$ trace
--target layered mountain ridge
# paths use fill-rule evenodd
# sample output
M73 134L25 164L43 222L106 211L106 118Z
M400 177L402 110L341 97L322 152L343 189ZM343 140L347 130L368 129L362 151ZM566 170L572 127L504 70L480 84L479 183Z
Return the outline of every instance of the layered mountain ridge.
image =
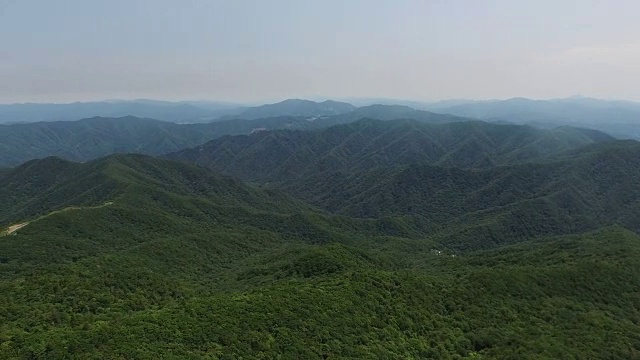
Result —
M357 358L532 359L561 357L627 359L640 357L640 276L640 182L640 143L617 140L597 131L566 127L545 130L526 126L493 124L450 117L436 117L445 121L381 120L366 119L319 129L254 131L251 135L226 136L159 158L138 154L116 154L80 163L49 156L0 171L0 329L0 358L271 358L300 359ZM291 123L314 123L303 119L286 119Z

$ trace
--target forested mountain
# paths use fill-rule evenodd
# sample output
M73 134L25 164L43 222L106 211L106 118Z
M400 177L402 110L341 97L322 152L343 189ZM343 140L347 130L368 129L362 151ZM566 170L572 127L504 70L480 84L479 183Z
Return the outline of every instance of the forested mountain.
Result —
M554 127L560 125L570 125L591 128L606 132L620 138L627 138L640 139L640 104L633 102L601 100L581 97L574 97L565 99L545 100L534 100L523 98L516 98L499 101L479 101L459 104L452 106L445 104L432 104L426 108L439 113L445 113L474 118L494 121L498 120L521 124L530 124L539 126Z
M74 121L80 119L98 116L112 118L131 116L145 118L149 118L178 123L198 123L222 120L237 119L251 120L285 116L297 116L310 117L331 116L349 113L357 108L347 103L329 100L320 102L298 99L289 99L278 103L249 107L229 103L198 101L171 102L140 99L125 101L106 101L64 104L49 104L33 103L0 105L0 124L7 123L24 123L48 121Z
M640 231L640 193L636 190L640 185L640 144L636 142L612 142L583 148L579 155L563 155L544 163L531 163L494 167L482 170L439 167L413 164L392 169L348 172L342 171L311 175L303 179L285 181L279 186L291 194L332 212L359 218L373 218L392 217L411 219L411 223L433 234L450 248L484 248L541 235L577 233L619 223L632 231Z
M130 117L116 118L104 118L97 117L79 121L69 122L44 122L29 124L0 125L0 164L9 165L16 165L31 159L52 156L58 156L71 160L84 161L119 152L136 152L154 154L175 150L213 138L211 135L197 129L155 120Z
M408 106L394 105L388 105L374 104L357 108L350 112L340 115L318 119L311 124L316 129L334 125L350 123L364 118L388 121L389 120L411 119L423 122L434 123L441 123L467 121L472 119L445 114L434 113L428 111L418 110Z
M1 237L0 270L0 358L168 358L394 358L402 355L417 358L555 358L565 356L626 359L640 356L640 305L639 301L640 237L616 225L592 232L564 237L518 238L518 245L493 245L491 250L460 249L452 254L445 239L408 219L382 216L374 220L327 214L276 190L255 188L197 166L140 155L115 155L81 164L54 158L35 160L15 168L0 179L1 223L8 225ZM430 190L449 193L454 204L442 211L473 211L473 202L450 189L467 189L485 181L480 192L467 196L496 207L510 199L524 201L544 188L525 189L533 172L498 171L503 168L472 170L445 168L439 176L425 166L402 166L404 173L380 178L381 188L362 195L382 208L390 204L378 198L388 191L400 201L409 199L393 189L402 180L415 200ZM590 183L595 190L586 197L615 197L627 190L622 179L605 190L603 183L609 172L620 175L621 169L637 169L636 143L605 142L562 153L558 161L593 169L576 191L583 191ZM558 172L551 177L541 170L540 178L559 177L547 185L551 190L574 178ZM535 226L555 219L552 211L528 222ZM413 202L429 210L429 195ZM493 187L502 195L478 198ZM514 235L507 230L499 235L507 244ZM388 212L404 211L400 202Z
M142 155L115 155L83 164L71 162L53 157L31 161L13 169L0 179L0 200L4 205L0 212L0 222L5 223L72 206L92 206L99 205L117 198L131 198L138 195L136 191L148 194L152 192L158 193L169 192L174 196L180 196L209 201L227 206L240 206L272 211L292 200L273 192L251 189L230 178L214 174L203 168L183 163L157 159ZM302 203L293 201L295 205L286 205L286 209L293 207L299 211L306 208Z
M177 124L155 120L132 117L112 118L95 117L78 121L64 122L43 122L27 124L0 125L0 166L13 166L32 159L53 156L57 156L76 161L85 161L112 154L131 152L156 155L198 145L212 139L229 134L233 135L246 134L266 128L303 128L307 122L301 118L283 117L262 119L254 121L234 120L202 124Z
M0 167L0 177L1 177L10 172L11 170L11 168L7 167Z
M428 233L450 249L472 249L492 247L533 237L582 232L618 223L635 231L640 231L640 194L634 189L640 185L640 145L634 141L618 141L598 131L566 127L545 130L524 126L473 122L430 124L407 120L389 122L364 120L313 132L275 131L245 136L220 138L199 147L170 154L170 158L194 162L242 179L275 187L330 212L358 218L394 219L418 233Z
M460 118L431 115L432 119L388 121L365 119L313 131L306 118L289 117L184 125L141 119L92 119L73 123L87 128L77 144L120 144L120 150L137 142L137 150L179 146L179 140L252 130L250 135L223 136L196 147L166 155L184 162L135 154L117 154L82 163L47 157L0 170L0 343L0 358L280 358L291 359L362 358L530 359L562 357L628 359L640 357L640 196L640 142L616 140L598 131L564 127L547 130L526 126L455 120ZM53 137L66 123L48 123L39 136ZM266 131L252 126L267 123L289 129ZM71 138L70 133L58 132L58 137ZM251 186L227 175L251 181Z
M189 150L183 150L166 156L170 158L193 162L248 181L266 182L270 181L281 182L293 177L304 177L318 172L368 170L378 167L392 167L408 164L427 164L451 167L480 168L544 159L562 151L597 142L614 140L610 136L596 131L565 127L549 130L542 130L527 126L491 124L477 121L436 124L423 123L413 120L406 120L387 122L377 120L365 119L353 123L331 127L320 131L267 131L245 136L226 136Z
M312 117L331 116L349 113L357 108L347 103L328 100L321 102L317 102L308 100L296 99L289 99L278 103L261 105L261 106L247 108L237 114L228 115L221 118L223 120L233 119L235 118L239 119L252 120L263 118L286 116L297 116Z
M134 100L130 101L108 101L62 104L47 104L31 103L0 105L0 123L20 123L50 121L70 121L97 116L106 117L119 117L132 116L176 122L194 122L209 121L224 115L240 112L238 105L224 103L204 102L174 102L143 100Z
M568 99L536 100L517 98L505 100L483 101L454 100L431 103L409 102L397 100L380 100L380 104L357 107L348 103L329 100L321 102L298 99L289 99L278 103L249 107L234 104L198 101L171 102L147 100L111 101L63 104L22 104L0 105L0 123L25 123L45 121L73 121L97 116L111 118L131 116L180 123L202 123L214 121L237 119L252 120L290 116L317 120L305 126L312 128L320 128L355 121L365 117L382 120L413 119L430 122L459 121L455 116L502 123L527 124L540 127L551 128L566 125L596 129L620 138L640 139L640 103L602 100L579 97L573 97ZM452 114L448 120L440 114Z
M375 117L385 120L400 119L412 116L423 121L436 123L460 120L461 118L424 112L408 111L397 111L393 106L379 106L373 111L362 108L352 112L349 116L340 115L311 119L307 116L283 116L262 118L253 120L235 119L197 124L179 124L135 117L108 118L98 117L68 122L42 122L27 124L0 125L0 166L14 166L32 159L50 156L57 156L74 161L86 161L115 153L131 152L154 155L159 155L185 148L195 146L224 135L242 135L264 130L281 129L294 129L307 130L324 128L334 124L356 121L366 114L377 114ZM326 102L319 105L328 106Z

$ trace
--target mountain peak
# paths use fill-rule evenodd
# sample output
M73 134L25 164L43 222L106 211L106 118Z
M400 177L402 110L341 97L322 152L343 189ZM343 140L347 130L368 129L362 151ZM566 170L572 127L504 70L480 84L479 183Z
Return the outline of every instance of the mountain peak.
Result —
M346 103L329 100L321 102L316 102L311 100L301 99L287 99L280 102L271 104L267 104L255 107L249 108L237 115L223 117L223 119L230 119L235 118L240 119L251 120L285 115L290 116L299 116L314 117L338 115L348 113L356 109L353 105Z

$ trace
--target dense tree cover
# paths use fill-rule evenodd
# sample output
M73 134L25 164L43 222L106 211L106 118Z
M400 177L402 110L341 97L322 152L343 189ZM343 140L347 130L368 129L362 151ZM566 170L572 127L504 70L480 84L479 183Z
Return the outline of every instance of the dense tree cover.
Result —
M55 156L74 161L86 161L116 153L137 153L153 155L159 155L198 145L210 140L226 135L246 135L266 129L296 129L305 130L325 128L332 125L356 121L366 116L386 120L410 117L422 121L438 123L464 120L455 116L430 113L409 108L401 111L392 106L379 106L363 107L353 111L353 106L329 101L321 103L302 101L285 102L262 107L249 108L240 115L231 116L232 119L205 123L195 123L179 124L132 116L118 117L96 117L75 121L65 121L6 124L0 124L0 166L15 166L32 159Z
M582 232L617 223L634 230L640 229L638 181L640 146L634 141L614 141L608 136L595 131L563 127L552 130L542 130L524 126L491 124L480 122L433 124L405 121L388 122L363 120L314 132L286 131L265 132L251 136L225 137L196 148L175 153L168 156L195 162L246 180L267 184L333 213L362 218L385 218L409 223L416 232L429 235L455 249L484 248L537 236Z
M0 315L4 320L0 340L0 356L7 358L151 358L155 357L200 358L452 358L614 358L627 359L640 357L640 311L638 273L640 269L640 237L616 226L587 235L531 241L490 251L470 252L453 257L432 247L436 245L423 240L355 237L314 244L315 236L306 239L244 225L196 228L198 223L170 216L129 212L114 206L91 210L60 213L35 222L14 235L3 238L4 257L0 265Z
M196 124L178 124L155 120L128 116L119 118L107 118L97 117L75 121L43 122L23 124L0 125L0 166L14 166L29 160L51 156L56 156L75 161L86 161L116 153L136 153L158 155L194 146L224 135L233 135L248 134L257 129L268 128L297 128L305 126L308 122L299 117L285 117L267 118L253 121L245 120L235 120Z
M412 165L367 171L319 173L304 178L287 181L281 185L287 192L332 212L355 217L371 218L409 216L428 227L429 232L438 231L444 240L459 247L488 245L538 235L545 235L580 232L616 223L636 231L640 229L640 194L637 190L640 185L640 145L633 141L619 141L585 147L579 151L564 153L552 161L495 167L482 170L451 168L423 165Z
M81 164L53 158L31 161L0 175L0 298L0 358L177 358L244 359L419 358L448 359L640 359L640 247L637 185L640 147L636 142L616 142L596 134L567 128L548 131L480 123L428 125L412 122L382 123L369 120L316 133L353 131L330 147L335 162L324 168L303 159L325 158L315 145L302 149L306 133L287 131L220 141L228 147L217 150L232 153L252 139L262 139L247 154L262 152L265 162L239 157L233 160L260 174L289 166L291 176L300 163L309 172L295 180L284 177L271 184L249 185L199 166L140 155L115 155ZM366 156L367 141L382 149L394 136L404 140L408 154L381 158L381 154ZM453 152L471 142L485 150L495 167L470 159L472 153L453 155L440 150L448 143ZM419 144L431 146L434 161L420 163L413 152ZM29 224L8 235L6 226L24 222ZM379 128L384 129L381 136L365 137ZM294 158L278 155L296 148ZM411 143L415 131L426 137ZM387 148L402 150L400 142ZM340 171L322 172L332 166ZM426 142L427 134L438 142ZM315 144L330 143L326 137Z
M156 204L171 206L170 201L181 201L186 198L194 202L216 203L221 205L273 211L284 209L292 211L309 208L301 202L288 197L276 190L261 190L249 187L234 179L218 175L198 166L166 160L157 159L142 155L114 155L83 164L71 162L53 157L28 162L12 170L0 180L0 200L4 205L0 212L0 219L3 223L20 220L27 220L31 217L71 206L97 205L122 197L130 204L132 198L140 198L146 202L152 201Z
M0 177L1 177L10 172L12 169L8 167L0 167Z
M193 162L248 181L265 182L283 182L295 177L304 177L330 171L347 173L412 164L427 164L449 167L480 168L545 159L563 151L598 142L606 142L614 139L607 135L594 131L565 127L552 130L544 130L526 126L493 124L475 121L434 124L408 120L389 122L367 119L348 124L335 126L319 131L292 131L288 130L261 132L250 136L226 136L194 148L169 154L169 158Z

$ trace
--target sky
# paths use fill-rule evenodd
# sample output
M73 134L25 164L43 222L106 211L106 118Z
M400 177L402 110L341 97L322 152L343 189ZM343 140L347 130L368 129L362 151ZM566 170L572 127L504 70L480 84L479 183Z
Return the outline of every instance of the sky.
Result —
M581 1L459 0L224 0L0 0L0 103L29 102L64 102L112 99L206 100L240 102L278 101L287 98L386 98L428 101L447 99L559 98L576 95L640 101L640 2L636 0Z

